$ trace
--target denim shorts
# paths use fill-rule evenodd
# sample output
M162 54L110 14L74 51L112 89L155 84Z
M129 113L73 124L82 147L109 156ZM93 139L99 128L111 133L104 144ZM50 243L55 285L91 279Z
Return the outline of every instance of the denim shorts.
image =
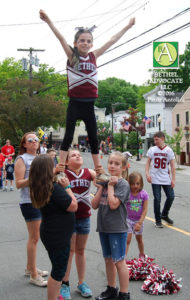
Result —
M23 216L26 222L36 221L37 220L41 220L41 214L40 209L34 208L32 205L32 203L23 203L25 204L20 204L20 208Z
M70 250L70 243L67 247L66 245L63 249L48 250L48 254L51 262L52 264L51 276L54 280L58 281L62 281L62 279L66 273L69 256Z
M75 226L74 233L79 234L89 234L90 230L90 217L82 219L76 219L75 222Z
M136 235L142 235L144 226L144 221L142 224L140 231L136 232L138 231L134 231L134 228L135 224L139 221L130 220L132 219L127 219L128 231L127 229L128 234L131 233L135 234Z
M99 234L102 250L104 258L112 258L113 262L117 262L122 260L125 259L126 246L127 238L127 232L121 233L107 233L99 232Z

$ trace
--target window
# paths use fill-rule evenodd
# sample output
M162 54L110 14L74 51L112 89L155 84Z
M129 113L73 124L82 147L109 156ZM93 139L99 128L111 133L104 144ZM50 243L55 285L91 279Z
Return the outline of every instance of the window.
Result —
M99 120L99 116L97 115L95 115L96 119L97 122Z
M151 119L151 121L148 125L147 123L147 128L151 128L155 127L155 116L148 117Z
M176 114L176 126L179 127L180 125L180 118L179 114Z
M189 112L188 110L185 114L186 125L189 125Z
M152 127L155 127L155 116L153 116L151 117L152 121Z

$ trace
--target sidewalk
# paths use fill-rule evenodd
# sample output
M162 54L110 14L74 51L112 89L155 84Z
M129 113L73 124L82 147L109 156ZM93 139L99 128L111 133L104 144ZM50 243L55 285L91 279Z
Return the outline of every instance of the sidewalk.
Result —
M177 174L189 175L190 177L190 166L183 165L179 165L179 169L177 169L178 168L177 163L175 163L176 167L176 171ZM145 165L146 163L147 158L145 157L144 157L139 161L136 160L136 156L135 156L131 158L129 158L129 163L132 162L136 164L141 164Z

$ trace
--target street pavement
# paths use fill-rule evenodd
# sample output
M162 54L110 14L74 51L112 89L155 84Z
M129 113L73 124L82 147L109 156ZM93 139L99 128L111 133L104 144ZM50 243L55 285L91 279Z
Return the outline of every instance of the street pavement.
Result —
M152 198L151 186L144 179L144 189L148 192L150 197L148 213L146 218L143 236L145 247L145 253L149 256L155 259L159 266L165 266L168 270L172 269L175 274L177 279L182 277L182 290L178 293L171 296L162 296L162 297L169 297L174 300L178 299L182 300L186 300L190 299L189 281L190 275L190 219L189 215L190 209L190 198L189 194L190 176L190 167L181 166L182 170L177 171L175 193L176 197L171 210L170 216L175 222L173 227L166 226L162 229L155 228L154 223L153 203ZM26 258L26 252L27 232L25 224L19 208L19 193L16 189L12 192L10 191L6 192L0 191L0 263L0 300L43 300L47 299L47 289L31 285L28 278L24 277L24 273ZM87 262L86 280L93 292L94 296L98 295L101 291L105 289L106 283L105 269L98 237L96 230L96 211L92 211L91 224L91 232L89 236L86 252ZM131 281L129 285L129 290L131 294L131 300L136 300L155 299L156 296L152 296L148 295L141 291L142 281ZM47 253L41 242L39 242L37 254L37 264L39 268L50 271L51 267ZM76 292L77 280L77 273L74 262L73 263L70 280L72 299L80 300L83 298ZM129 172L136 170L142 173L144 178L145 171L144 170L146 160L144 157L140 162L133 158L129 160L130 166ZM133 237L128 255L128 260L138 256L138 252L137 243ZM90 153L83 153L85 167L93 168L92 159ZM106 170L108 156L106 154L101 161ZM96 188L92 186L91 193L95 193ZM157 296L160 300L161 296Z

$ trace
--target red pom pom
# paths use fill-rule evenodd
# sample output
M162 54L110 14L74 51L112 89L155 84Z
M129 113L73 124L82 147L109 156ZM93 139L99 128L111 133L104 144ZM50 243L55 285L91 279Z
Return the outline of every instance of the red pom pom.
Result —
M172 270L168 271L164 266L161 268L155 263L152 262L155 260L147 256L146 255L144 259L140 258L137 259L135 258L129 261L126 261L127 264L129 269L129 279L132 280L145 280L143 286L142 284L141 290L147 293L148 294L155 295L170 294L177 293L181 288L182 287L181 282L181 278L177 280L176 281L175 275Z

